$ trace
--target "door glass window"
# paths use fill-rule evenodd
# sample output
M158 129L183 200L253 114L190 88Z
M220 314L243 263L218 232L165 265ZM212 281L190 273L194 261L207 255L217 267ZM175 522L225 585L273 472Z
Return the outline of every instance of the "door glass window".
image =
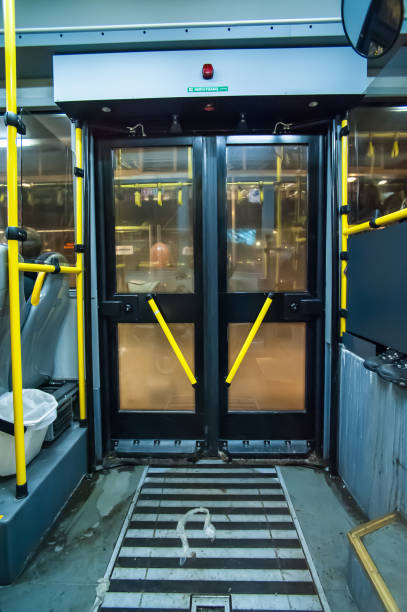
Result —
M161 329L157 324L118 324L120 410L145 411L186 411L193 412L195 408L195 392ZM171 330L180 348L189 364L194 364L194 324L170 324Z
M116 287L118 293L194 293L194 254L193 231L192 147L140 148L114 149L115 252L116 256Z
M256 412L261 411L305 411L305 379L306 323L263 323L256 335L228 391L229 404L228 411L234 411ZM250 330L252 323L229 324L228 332L229 360L230 368L236 358Z
M229 292L307 291L307 228L308 210L307 145L264 146L260 145L234 145L227 148L227 288Z

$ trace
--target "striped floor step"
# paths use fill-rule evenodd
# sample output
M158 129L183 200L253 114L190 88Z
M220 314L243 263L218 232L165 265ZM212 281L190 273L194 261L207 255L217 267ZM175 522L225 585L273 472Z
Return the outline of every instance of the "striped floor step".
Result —
M206 610L240 612L330 611L301 532L280 471L272 467L246 467L203 461L190 468L147 467L130 509L105 577L110 584L99 609L104 612L142 612ZM212 542L202 531L204 514L191 516L185 527L189 545L194 556L185 560L180 539L176 530L178 521L190 510L201 505L209 510L217 535ZM213 602L227 599L229 608L222 604L193 604L197 597L214 596Z

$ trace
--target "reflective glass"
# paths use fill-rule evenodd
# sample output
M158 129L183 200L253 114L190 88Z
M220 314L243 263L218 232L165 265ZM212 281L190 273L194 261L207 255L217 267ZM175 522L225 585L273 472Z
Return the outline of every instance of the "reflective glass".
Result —
M22 251L25 261L33 261L40 253L55 252L63 254L69 264L74 264L76 258L74 250L75 237L74 228L73 167L71 147L71 123L65 115L32 115L28 113L22 116L28 130L22 141L22 175L21 194L22 224L34 230L34 238L39 238L39 253L33 247L34 240L22 244ZM73 275L70 279L71 283L76 283Z
M407 207L407 107L391 107L387 108L366 108L353 110L350 115L348 191L348 200L350 207L349 222L352 224L364 222L377 215L381 216Z
M194 293L194 265L192 181L192 147L164 147L162 148L143 148L115 149L114 156L115 247L116 251L117 289L118 293Z
M305 377L306 323L263 323L257 333L228 390L228 410L252 412L265 411L305 411ZM250 330L252 323L229 324L228 332L229 364L230 369L244 342Z
M120 410L145 411L188 411L193 412L195 408L195 392L167 340L158 324L118 324ZM170 328L179 346L191 368L194 372L194 324L170 324Z
M307 230L308 208L307 146L293 145L286 146L241 145L227 147L227 288L229 292L294 291L305 291L307 287Z

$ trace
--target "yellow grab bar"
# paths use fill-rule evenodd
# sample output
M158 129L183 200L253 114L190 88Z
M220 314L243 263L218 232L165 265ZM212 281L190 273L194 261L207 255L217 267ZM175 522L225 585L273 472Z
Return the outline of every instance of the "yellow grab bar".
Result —
M16 498L23 498L28 494L24 437L22 381L21 342L20 319L20 301L18 251L18 239L8 239L9 288L10 312L10 328L14 427L16 474ZM16 89L16 53L15 30L15 13L14 0L3 0L5 47L6 112L6 117L16 117L17 110ZM17 159L17 129L12 120L6 121L7 129L7 195L8 227L18 227L18 190Z
M186 374L192 386L196 385L197 381L192 371L189 366L171 332L160 311L154 299L151 295L147 295L146 298L151 309L163 331L167 339L180 363Z
M42 289L46 274L46 272L39 272L36 279L33 289L31 297L31 305L36 307L39 303L40 299L40 294Z
M246 354L249 348L271 305L272 301L272 293L269 293L243 345L226 379L227 385L230 385Z
M392 224L403 220L407 218L407 209L400 209L402 210L395 211L360 224L349 226L346 231L346 236L357 234L366 231Z
M53 264L40 264L20 262L18 266L20 271L29 272L45 272L54 273L56 269ZM79 267L67 266L62 265L59 269L59 273L77 274L81 271Z
M76 266L78 270L76 278L76 295L77 317L77 344L78 366L79 404L80 427L86 427L87 423L86 398L85 355L84 328L84 289L83 285L84 275L84 253L83 248L77 251ZM76 175L76 245L83 245L83 173L78 172ZM76 166L81 170L83 165L82 136L82 130L80 122L76 122L75 131L75 148Z

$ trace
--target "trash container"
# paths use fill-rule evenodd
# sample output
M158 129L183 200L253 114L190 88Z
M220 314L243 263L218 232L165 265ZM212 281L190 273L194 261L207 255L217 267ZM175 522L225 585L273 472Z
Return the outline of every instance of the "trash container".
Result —
M27 466L40 451L49 425L57 418L57 401L53 396L38 389L23 389L23 410L25 453ZM13 397L12 392L8 392L0 396L0 476L9 476L16 473L15 456Z

